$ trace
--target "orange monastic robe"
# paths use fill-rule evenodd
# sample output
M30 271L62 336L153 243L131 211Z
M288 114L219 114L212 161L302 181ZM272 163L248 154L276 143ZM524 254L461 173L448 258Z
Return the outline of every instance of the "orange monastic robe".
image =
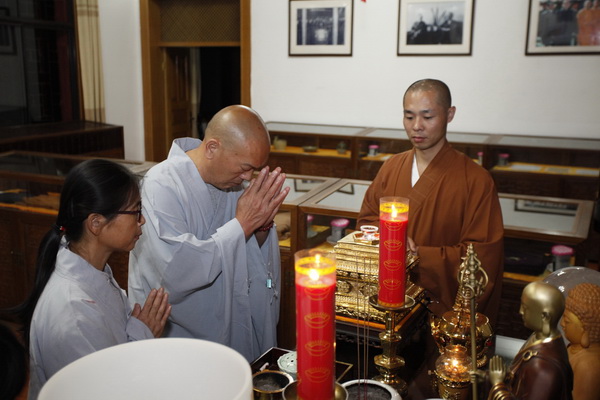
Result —
M420 262L412 280L426 289L434 302L430 307L438 316L451 309L458 290L457 273L469 243L473 243L482 267L488 275L489 281L484 294L478 300L479 311L489 317L494 327L500 299L503 269L503 239L504 231L501 210L495 185L489 173L466 156L446 144L431 162L414 187L410 187L414 149L395 155L384 163L365 195L356 228L366 224L379 225L379 198L386 196L400 196L409 198L409 217L408 234L419 247Z
M584 9L579 11L577 15L578 31L578 45L583 46L587 46L594 45L595 25L597 25L597 21L594 20L597 15L592 9Z

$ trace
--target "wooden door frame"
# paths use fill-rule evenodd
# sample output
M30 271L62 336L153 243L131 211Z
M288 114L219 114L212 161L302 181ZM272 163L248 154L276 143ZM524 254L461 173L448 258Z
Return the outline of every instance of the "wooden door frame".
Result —
M164 65L166 56L164 47L160 47L160 0L140 0L141 57L142 69L145 160L159 162L165 159L169 149L164 147L166 136ZM251 0L240 0L240 87L241 103L251 107L250 79L251 75ZM190 43L190 47L197 47L199 43Z

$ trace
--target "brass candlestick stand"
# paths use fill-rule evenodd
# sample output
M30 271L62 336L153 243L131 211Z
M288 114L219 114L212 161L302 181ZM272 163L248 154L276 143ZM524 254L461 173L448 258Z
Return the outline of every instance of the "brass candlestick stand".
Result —
M371 306L380 311L385 313L385 331L381 332L379 335L383 349L383 354L375 356L374 360L376 367L380 374L372 379L391 386L404 396L407 391L407 384L399 375L400 370L405 364L405 359L397 354L398 348L402 336L394 331L397 324L397 318L400 312L413 307L416 301L410 296L405 296L405 301L403 305L399 307L393 308L386 307L379 304L377 295L369 296L369 302Z

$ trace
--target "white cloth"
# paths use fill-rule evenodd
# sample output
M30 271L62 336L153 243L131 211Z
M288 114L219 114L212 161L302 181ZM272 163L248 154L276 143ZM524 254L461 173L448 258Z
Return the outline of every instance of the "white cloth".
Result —
M185 152L200 146L201 140L183 137L174 141L167 159L149 170L142 181L142 204L146 223L143 227L143 234L130 255L129 266L129 301L141 301L153 287L164 287L169 294L172 310L165 332L167 337L191 337L213 341L229 346L239 352L250 362L276 344L276 329L279 313L280 263L278 243L275 229L272 229L266 242L260 248L254 235L246 242L243 230L235 215L238 200L243 192L241 186L225 191L215 190L203 181L195 165Z
M107 263L103 272L99 271L82 258L69 250L63 236L58 252L54 271L37 303L31 323L30 342L30 379L28 399L36 399L41 388L50 377L68 364L86 355L105 348L130 341L152 338L152 333L144 323L132 316L125 292L119 287Z
M411 186L414 187L418 180L419 180L420 176L418 169L418 167L416 157L416 152L415 155L413 158L412 170L411 179Z

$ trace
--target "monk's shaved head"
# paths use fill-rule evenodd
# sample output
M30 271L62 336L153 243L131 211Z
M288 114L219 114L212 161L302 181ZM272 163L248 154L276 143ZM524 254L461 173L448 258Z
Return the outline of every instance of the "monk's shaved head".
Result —
M408 93L416 91L434 91L437 95L437 102L445 109L449 109L452 105L451 93L447 85L443 82L439 80L433 79L425 79L414 82L406 91L404 97L405 98Z
M222 144L228 148L235 148L241 145L244 146L250 143L261 146L270 147L270 139L268 131L261 117L255 111L248 107L241 105L233 105L220 110L210 121L207 126L205 133L205 140L213 139L218 139Z
M242 105L233 105L220 110L209 122L206 129L204 139L199 147L186 152L198 169L204 181L221 190L225 190L241 184L252 179L252 174L267 165L270 152L270 137L267 127L257 112L250 108Z

